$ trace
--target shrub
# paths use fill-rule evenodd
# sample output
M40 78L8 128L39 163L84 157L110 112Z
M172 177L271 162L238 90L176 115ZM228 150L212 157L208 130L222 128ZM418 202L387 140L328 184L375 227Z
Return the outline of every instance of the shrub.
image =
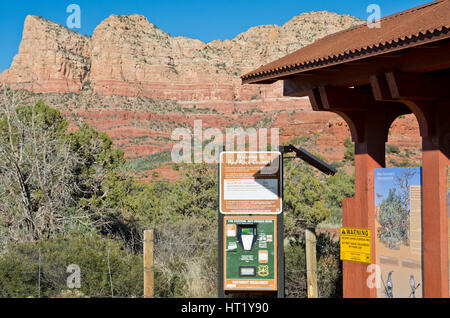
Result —
M90 234L73 233L52 239L42 240L38 243L19 243L6 252L0 259L0 297L38 297L38 289L39 248L41 252L41 266L40 288L42 297L49 297L63 295L67 289L67 279L70 274L67 273L67 267L72 264L79 265L81 272L81 287L79 291L84 295L91 297L111 297L111 286L109 274L108 259L109 254L110 269L114 296L125 297L137 297L143 294L143 282L142 259L137 255L133 255L125 251L122 245L114 240L102 238L96 234Z
M155 296L161 298L170 298L183 297L187 288L187 282L184 274L186 272L188 265L179 257L175 257L165 266L155 266Z
M171 161L171 152L169 151L163 151L161 152L155 153L147 156L143 158L135 159L128 162L125 165L126 168L131 171L137 172L145 170L150 170L154 168L158 165L162 163L166 163Z
M396 145L392 145L388 144L387 146L386 144L386 152L389 153L398 154L400 153L400 149Z
M299 244L289 244L285 249L285 293L286 297L291 298L305 298L307 295L306 270L306 258L305 251L304 247Z
M324 298L341 298L343 294L342 285L342 263L340 260L340 246L339 241L333 238L328 232L317 234L317 253L318 263L317 261L318 270L317 277L318 281L319 297Z

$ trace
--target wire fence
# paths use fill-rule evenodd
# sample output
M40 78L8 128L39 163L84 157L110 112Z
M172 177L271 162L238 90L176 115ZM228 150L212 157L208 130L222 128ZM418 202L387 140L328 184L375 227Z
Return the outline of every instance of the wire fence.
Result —
M121 298L125 297L142 298L144 289L143 282L143 255L139 253L131 253L113 246L103 245L95 247L82 245L71 246L36 246L0 256L0 297L64 298L69 297ZM217 241L201 242L186 242L167 239L157 235L154 242L154 253L155 297L216 297L218 270L217 256L218 246ZM340 297L339 285L341 273L338 242L330 238L317 236L319 297ZM304 243L292 244L285 241L285 296L300 298L307 297L306 265Z

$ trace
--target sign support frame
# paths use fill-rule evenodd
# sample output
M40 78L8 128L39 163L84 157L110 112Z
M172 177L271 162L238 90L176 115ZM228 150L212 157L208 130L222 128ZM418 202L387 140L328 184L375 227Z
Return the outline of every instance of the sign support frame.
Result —
M284 242L284 209L282 208L282 212L275 215L265 214L236 214L236 216L271 216L276 217L277 223L277 242L278 242L276 251L277 255L277 291L225 291L224 288L224 248L224 219L225 215L218 208L218 289L218 298L225 298L248 297L285 298L285 277ZM280 147L279 152L281 153L280 164L281 187L283 188L284 173L283 169L284 147ZM220 161L218 164L217 175L220 183ZM281 202L283 208L284 202L284 193L281 189ZM221 199L219 190L218 195L218 200ZM225 146L222 150L225 151Z
M283 189L284 183L284 174L283 165L284 159L292 159L299 158L316 168L323 173L329 175L333 175L337 173L336 169L305 150L301 148L297 148L291 144L287 146L280 146L278 152L281 154L280 167L281 187L280 191L281 201L281 213L276 215L277 221L277 238L278 242L277 247L277 286L276 297L281 298L285 297L285 280L284 239L284 193ZM223 248L223 229L224 215L218 207L218 223L219 227L218 232L218 240L219 244L218 251L218 264L219 268L218 273L218 295L221 299L228 295L233 296L237 296L238 293L230 292L225 293L224 288L223 271L224 267ZM269 296L269 292L262 292L251 291L240 293L240 296ZM221 178L220 161L219 159L218 168L218 177L219 183ZM294 157L284 157L284 153L292 153L292 152L296 153ZM219 205L221 198L221 194L219 190L218 195ZM238 216L253 215L251 214L235 214ZM223 152L225 152L225 147L223 147ZM272 297L274 296L272 292Z

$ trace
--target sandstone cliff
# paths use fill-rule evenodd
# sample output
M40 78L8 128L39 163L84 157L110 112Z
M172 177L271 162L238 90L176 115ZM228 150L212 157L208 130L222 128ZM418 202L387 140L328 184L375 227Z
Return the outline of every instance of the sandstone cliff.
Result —
M242 74L296 50L324 36L360 23L359 19L346 15L340 15L328 12L312 12L302 14L290 20L282 26L270 25L254 27L230 40L205 43L201 41L184 37L173 37L158 28L141 15L112 15L97 26L92 37L86 37L57 24L39 17L28 16L25 22L22 41L19 51L10 68L2 74L0 80L11 86L22 87L35 92L80 92L85 84L91 86L94 92L109 95L141 96L157 99L196 100L239 100L275 97L280 97L280 84L266 89L255 86L242 86L238 77Z
M152 162L167 162L164 156L172 147L171 133L177 127L192 128L194 120L201 119L205 127L224 128L237 125L246 128L279 127L281 143L298 136L296 144L323 155L330 161L340 161L345 153L344 140L349 137L348 127L336 114L322 112L313 112L307 99L283 98L281 82L270 85L241 85L240 75L298 49L326 35L362 22L358 19L329 12L312 12L299 15L281 26L271 25L254 27L230 40L206 43L184 37L174 37L161 30L140 15L112 15L97 26L91 38L83 36L45 19L32 16L27 17L19 51L10 68L2 74L0 80L14 88L26 88L21 92L24 103L32 103L39 99L62 111L72 124L81 120L110 135L114 140L114 144L124 150L129 162L138 170L148 170ZM399 162L406 160L417 161L420 156L420 139L416 121L412 115L397 120L391 129L389 142L409 150L404 153L388 153L388 161ZM164 178L174 174L171 168L162 166L160 172Z
M25 21L23 33L23 38L19 48L19 53L14 59L9 70L4 71L0 80L14 87L19 87L38 92L73 92L80 91L84 82L87 78L90 70L90 38L84 36L45 19L33 16L28 16Z

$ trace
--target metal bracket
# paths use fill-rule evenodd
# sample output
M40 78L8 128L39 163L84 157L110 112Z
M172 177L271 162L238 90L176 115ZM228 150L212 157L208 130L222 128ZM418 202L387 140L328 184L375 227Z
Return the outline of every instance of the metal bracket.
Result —
M295 157L286 157L289 158L299 158L316 168L322 172L328 175L335 175L338 171L333 167L329 165L317 157L313 155L304 149L302 148L297 148L291 144L287 146L280 146L279 150L282 154L289 153L295 153Z

